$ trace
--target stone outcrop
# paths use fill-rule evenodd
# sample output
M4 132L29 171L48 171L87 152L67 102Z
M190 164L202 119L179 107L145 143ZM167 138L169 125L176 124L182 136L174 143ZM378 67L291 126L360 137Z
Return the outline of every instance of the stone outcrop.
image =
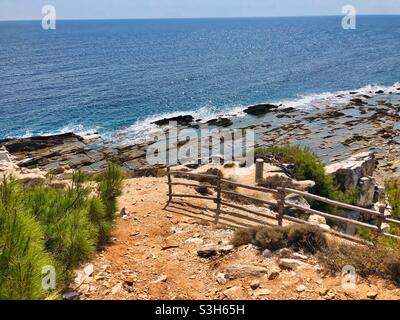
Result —
M377 162L375 158L375 154L372 152L361 152L353 155L349 158L343 161L337 162L326 166L326 171L329 173L334 175L336 180L340 185L343 190L348 190L356 188L359 184L361 178L364 177L371 176L373 173L377 165Z
M267 274L269 273L269 269L263 266L254 265L236 264L235 265L231 265L226 268L224 272L225 276L225 278L231 280L239 278L241 278L249 276L262 276L263 274Z
M243 111L246 113L252 115L259 116L264 115L268 113L273 111L278 108L278 106L270 104L257 104L259 105L250 106Z
M153 124L155 124L159 126L164 126L169 124L169 122L175 121L179 125L189 125L192 121L193 123L194 119L193 116L189 115L180 115L174 117L166 118L153 122Z

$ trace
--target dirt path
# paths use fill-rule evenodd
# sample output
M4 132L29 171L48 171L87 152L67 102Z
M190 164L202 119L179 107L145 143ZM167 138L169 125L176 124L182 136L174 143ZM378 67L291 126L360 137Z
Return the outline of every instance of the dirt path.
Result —
M220 255L210 258L202 258L197 255L197 250L208 243L223 245L228 243L233 232L229 226L214 226L212 209L215 205L211 202L207 203L199 200L189 200L190 204L175 203L164 209L167 201L167 191L166 178L139 178L126 180L123 194L119 201L120 208L126 208L129 214L118 218L113 234L114 240L103 252L99 252L93 260L94 272L78 287L82 299L366 299L377 294L376 299L400 299L400 291L392 283L378 279L358 279L357 289L347 290L342 289L340 276L335 277L324 275L320 267L312 257L307 258L305 266L295 270L282 270L278 267L276 257L264 257L251 245L242 247L224 255ZM272 277L271 272L254 276L240 277L229 281L218 278L217 274L233 264L259 266L275 272Z

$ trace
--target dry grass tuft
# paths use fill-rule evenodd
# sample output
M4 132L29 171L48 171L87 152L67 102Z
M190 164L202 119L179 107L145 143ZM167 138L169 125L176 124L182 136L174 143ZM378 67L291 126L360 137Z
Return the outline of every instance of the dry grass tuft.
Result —
M347 265L353 266L356 270L357 274L364 277L373 275L385 278L389 278L397 282L400 282L400 250L380 244L373 246L369 246L354 244L349 244L335 240L329 242L329 246L324 250L318 253L317 257L324 267L326 269L333 272L341 272L342 268Z
M299 225L292 225L285 227L257 227L241 229L236 231L231 242L234 246L239 246L244 244L251 243L263 249L276 250L287 247L291 247L296 250L302 250L313 254L318 251L323 250L326 246L326 238L322 231L317 226Z

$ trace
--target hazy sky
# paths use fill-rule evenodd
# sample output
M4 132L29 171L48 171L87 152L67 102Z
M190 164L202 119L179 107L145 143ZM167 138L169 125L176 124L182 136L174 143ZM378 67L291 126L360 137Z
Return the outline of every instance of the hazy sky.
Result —
M164 18L205 17L230 17L253 16L285 16L308 15L340 15L342 6L350 4L355 6L358 14L400 14L400 0L0 0L0 20L38 19L42 18L41 11L42 5L51 4L57 9L57 19L115 19L138 18Z

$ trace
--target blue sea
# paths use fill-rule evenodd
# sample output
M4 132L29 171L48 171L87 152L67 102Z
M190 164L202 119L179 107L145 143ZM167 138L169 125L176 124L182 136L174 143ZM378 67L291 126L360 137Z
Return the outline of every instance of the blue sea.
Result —
M105 139L125 135L131 139L141 138L153 129L151 121L168 116L180 114L192 114L198 118L235 114L248 105L269 102L305 108L319 98L335 98L337 93L368 88L389 88L400 81L400 16L359 16L356 30L343 30L340 17L247 18L215 19L57 21L57 30L42 30L40 21L12 22L0 22L0 138L50 134L73 131L77 133L99 132Z

